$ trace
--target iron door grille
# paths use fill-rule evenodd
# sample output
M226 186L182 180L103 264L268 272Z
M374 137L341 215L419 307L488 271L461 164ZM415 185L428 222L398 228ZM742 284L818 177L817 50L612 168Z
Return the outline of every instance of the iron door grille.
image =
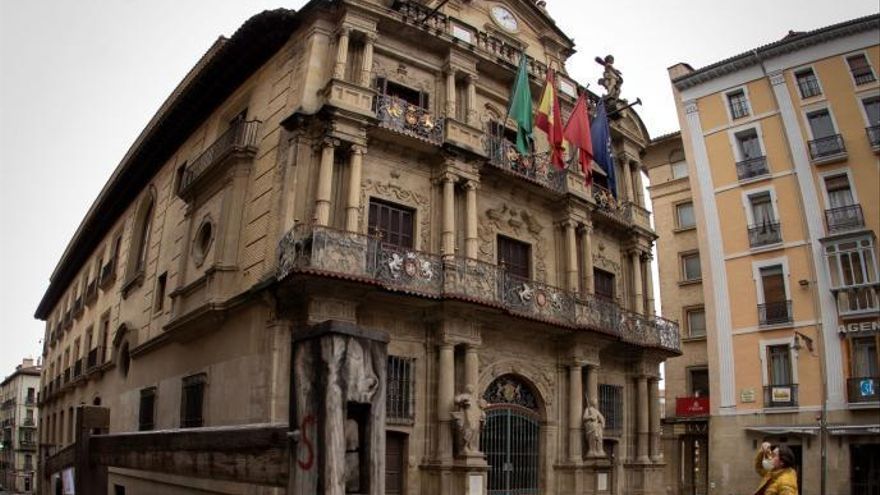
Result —
M504 405L489 408L481 439L481 450L486 453L489 466L488 481L488 495L538 495L539 422L534 413L522 407Z

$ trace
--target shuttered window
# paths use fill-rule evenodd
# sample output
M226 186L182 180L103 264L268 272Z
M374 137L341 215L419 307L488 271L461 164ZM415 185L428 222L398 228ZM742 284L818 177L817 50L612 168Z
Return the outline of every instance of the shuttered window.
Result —
M614 291L614 275L611 273L594 267L594 276L595 294L603 299L613 300L615 296Z
M407 248L413 248L413 234L414 210L380 200L370 199L368 226L370 235L379 236L384 243Z
M509 274L528 279L530 276L530 246L526 243L502 236L498 236L498 265L503 264Z

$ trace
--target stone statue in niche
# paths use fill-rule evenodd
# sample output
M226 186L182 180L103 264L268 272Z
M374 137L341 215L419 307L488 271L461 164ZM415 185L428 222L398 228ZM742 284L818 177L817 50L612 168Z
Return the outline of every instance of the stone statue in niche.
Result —
M603 58L596 57L595 61L604 67L603 77L598 80L598 84L606 88L606 98L610 100L618 100L620 95L623 80L621 72L614 67L614 56L609 54Z
M455 422L458 435L459 452L466 456L479 455L479 434L486 417L484 410L487 405L486 401L475 394L474 389L472 385L467 385L464 393L458 394L455 398L454 402L458 410L452 413Z
M586 440L588 448L588 457L592 458L605 456L603 446L605 419L597 406L597 402L595 398L590 398L583 414L583 422Z
M347 386L346 396L348 401L360 403L370 403L379 386L379 381L373 366L372 360L369 355L357 341L351 340L348 344L347 355L348 359L344 363L345 367L344 382Z

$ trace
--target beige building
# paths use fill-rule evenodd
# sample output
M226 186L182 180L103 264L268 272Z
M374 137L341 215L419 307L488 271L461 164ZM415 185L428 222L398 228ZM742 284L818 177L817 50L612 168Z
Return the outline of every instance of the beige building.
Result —
M557 68L563 112L571 111L579 86L564 71L574 44L534 1L394 3L389 1L310 2L298 12L281 9L255 15L230 38L218 41L190 72L143 131L99 195L58 264L36 316L47 321L41 394L42 455L51 457L74 442L74 406L91 403L110 408L110 433L290 421L291 337L322 321L339 320L389 334L385 494L663 494L658 388L660 362L679 351L678 325L655 315L648 255L655 238L641 192L641 155L649 139L639 116L617 100L612 125L618 178L616 190L587 186L576 166L560 172L548 163L544 133L536 130L535 153L519 156L510 141L514 128L503 119L521 50L527 55L533 95L538 96L548 66ZM117 493L263 493L265 489L113 467L108 486ZM456 439L456 396L470 390L486 401L486 419L476 455L464 455ZM604 436L587 443L582 420L592 402L605 416Z
M37 420L39 413L37 403L37 395L40 383L40 364L35 365L32 359L25 359L16 367L15 371L0 382L0 488L13 493L35 493L37 489Z
M751 459L761 441L790 445L798 459L801 493L821 493L824 472L826 493L876 493L880 476L880 363L877 352L880 323L877 234L880 228L880 85L877 72L880 62L880 16L874 15L803 33L791 33L781 40L697 70L680 63L669 69L682 129L680 134L654 140L647 158L658 231L663 314L682 321L683 356L667 363L667 401L666 440L678 465L669 464L668 485L673 494L748 492L756 482Z

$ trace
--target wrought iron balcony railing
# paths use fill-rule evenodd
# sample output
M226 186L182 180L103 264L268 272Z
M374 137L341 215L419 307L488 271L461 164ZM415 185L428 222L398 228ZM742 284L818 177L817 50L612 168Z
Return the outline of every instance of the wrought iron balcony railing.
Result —
M179 186L178 193L183 195L192 188L193 184L206 174L227 157L236 152L255 152L257 143L257 137L260 121L255 120L236 122L218 138L198 157L186 168Z
M765 246L782 242L781 227L780 222L765 222L759 225L749 226L748 233L750 246L753 248Z
M737 176L739 181L747 180L769 174L769 170L765 156L761 156L743 160L736 163Z
M869 142L873 149L880 149L880 125L875 125L873 126L866 127L866 134Z
M565 191L565 185L566 171L555 168L551 161L549 153L534 153L530 155L524 155L519 152L514 144L505 139L498 137L491 137L486 140L486 146L490 164L498 168L524 178L560 193Z
M819 138L809 141L809 147L811 159L815 161L820 161L823 159L840 155L845 154L846 150L842 136L839 133L825 137Z
M853 78L856 85L861 85L873 82L876 80L872 70L868 67L866 67L852 72Z
M836 298L838 306L838 313L842 316L854 316L869 313L875 313L880 311L880 282L875 281L866 283L832 288L832 292Z
M632 211L626 206L632 203L623 202L613 196L612 191L596 184L592 184L592 195L597 207L595 211L606 217L628 226L632 219Z
M775 384L764 387L764 408L783 407L798 407L798 384Z
M864 226L864 219L862 209L859 204L849 205L825 210L826 225L829 233L831 234L862 227Z
M444 258L436 254L417 251L383 243L376 237L328 228L298 225L280 241L278 278L282 279L294 272L322 275L340 274L350 279L420 296L466 300L470 302L503 308L511 314L567 326L600 331L637 345L680 351L679 324L661 317L631 313L612 302L591 296L583 296L537 281L514 276L499 266L474 259L457 256Z
M759 324L763 326L778 325L792 322L791 300L771 302L758 305L758 310Z
M852 377L847 379L848 401L851 404L855 404L869 402L876 402L880 401L880 377L875 376L873 377Z
M444 140L445 119L434 115L429 110L410 103L398 97L387 95L377 95L376 100L376 112L379 122L379 126L401 134L407 135L440 146Z

